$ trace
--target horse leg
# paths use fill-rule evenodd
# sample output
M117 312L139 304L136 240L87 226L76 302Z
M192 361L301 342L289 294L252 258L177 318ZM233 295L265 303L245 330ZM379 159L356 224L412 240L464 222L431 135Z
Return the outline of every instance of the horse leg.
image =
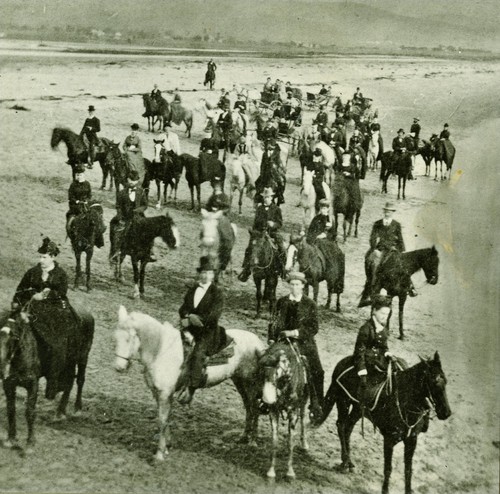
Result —
M316 279L314 279L312 284L313 286L313 301L317 303L318 294L319 290L319 281Z
M404 307L406 299L406 294L400 294L399 299L399 328L400 334L399 339L403 340L404 338L404 329L403 325L404 313Z
M194 210L195 206L194 201L194 184L190 183L189 182L189 186L191 197L191 210Z
M201 208L201 184L197 184L196 187L197 197L198 209L200 212Z
M434 181L437 181L438 164L438 160L435 159L435 174Z
M67 380L65 383L62 396L56 411L56 420L66 420L66 411L69 400L70 394L73 386L76 363L73 363L73 365L68 365L69 370L65 376Z
M392 442L388 437L384 436L384 479L382 489L382 494L389 494L389 486L390 478L392 471L392 462L393 452L394 446ZM405 454L406 452L406 440L405 442Z
M243 434L239 439L237 443L244 444L249 444L256 447L257 430L259 410L258 409L258 397L256 392L254 383L251 381L247 381L241 378L233 377L232 379L235 385L242 398L246 412L245 427Z
M306 403L305 401L301 404L300 411L300 416L301 438L301 447L304 451L308 451L309 449L309 443L308 445L306 430L307 432L306 423L306 415L305 411Z
M336 310L337 313L340 313L341 312L340 301L340 293L337 293Z
M258 318L260 316L262 297L262 278L257 278L257 280L254 276L254 280L256 288L256 303L257 301L256 308L256 316L254 317Z
M139 277L139 289L140 297L143 298L144 296L145 290L144 286L145 278L145 271L147 263L147 261L141 261Z
M239 212L240 216L242 213L242 205L243 201L244 187L242 187L239 192L239 201L238 199Z
M270 467L267 473L267 477L271 479L275 479L276 475L275 469L276 459L278 447L278 432L279 416L279 412L274 410L270 412L270 418L272 433L271 463Z
M165 455L169 454L168 448L170 445L171 440L170 435L170 431L169 416L172 402L171 395L164 392L156 391L156 396L158 408L158 417L160 430L159 431L159 439L157 451L155 455L155 461L162 461L165 459Z
M78 250L75 250L76 266L75 270L75 274L74 289L78 289L79 283L81 276L81 256L82 252Z
M28 434L27 437L27 448L25 449L25 453L28 454L33 452L32 448L35 444L34 426L36 414L36 407L38 395L38 378L33 378L27 388L27 395L25 415L27 423Z
M349 411L349 404L345 400L341 401L339 400L337 403L338 414L337 425L337 430L341 448L341 462L340 469L347 471L352 472L354 465L350 458L350 447L348 433Z
M327 301L324 307L327 309L331 308L330 307L332 295L333 289L331 286L327 285Z
M412 492L411 486L412 476L412 462L417 443L417 436L411 435L404 440L404 452L405 474L405 494L411 494Z
M398 193L397 197L398 201L400 199L401 185L402 178L399 174L398 176Z
M360 210L357 210L355 216L355 235L354 233L355 238L358 238L358 227L360 216Z
M18 448L16 424L16 383L11 380L4 380L3 384L7 405L8 433L8 438L3 442L3 446L7 448Z
M296 410L289 411L288 424L288 461L287 465L288 467L286 475L288 479L294 479L296 476L293 467L293 456L295 433L296 424L298 419Z
M406 198L405 193L407 178L407 176L405 175L402 180L403 180L403 186L402 195L404 201Z
M90 292L92 288L91 283L91 262L93 255L93 247L89 247L86 251L86 286L87 292Z
M133 298L138 299L136 298L140 298L139 283L139 273L138 260L133 258L132 259L133 274L134 282L134 287Z
M347 234L347 220L345 215L344 213L343 226L343 235L344 243L346 242Z
M76 374L77 391L74 408L75 412L75 415L80 415L82 408L82 394L85 381L87 363L88 359L88 354L85 354L85 356L81 358L77 365L77 376Z

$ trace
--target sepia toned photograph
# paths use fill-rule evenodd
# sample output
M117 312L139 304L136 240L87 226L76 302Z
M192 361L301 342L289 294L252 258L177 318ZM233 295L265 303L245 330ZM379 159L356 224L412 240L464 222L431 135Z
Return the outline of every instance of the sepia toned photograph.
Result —
M1 0L0 9L0 493L352 494L496 494L500 487L500 167L500 27L500 2L487 0Z

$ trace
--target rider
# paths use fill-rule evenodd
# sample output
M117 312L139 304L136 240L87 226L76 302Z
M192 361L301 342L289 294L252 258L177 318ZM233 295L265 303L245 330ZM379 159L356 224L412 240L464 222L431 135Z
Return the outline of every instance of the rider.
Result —
M363 95L360 90L360 87L357 87L352 99L353 106L354 105L362 103L363 99Z
M359 128L356 127L354 130L352 135L349 141L349 148L352 152L353 151L359 146L362 144L362 139Z
M449 126L448 123L445 123L442 131L441 132L439 136L440 140L445 140L450 138Z
M335 240L335 234L332 225L332 221L329 215L330 202L327 198L319 200L319 214L316 215L311 222L308 228L306 238L307 242L311 245L315 244L319 240L327 238L330 240Z
M153 139L155 143L161 143L163 147L170 156L178 156L181 154L180 149L180 145L178 136L167 127L164 131L160 133L157 137Z
M221 210L225 215L229 210L229 205L230 205L228 196L224 193L222 183L222 179L218 176L214 176L212 184L213 188L213 192L206 204L206 210L212 212Z
M217 66L213 60L214 59L210 59L208 63L207 64L207 71L213 71L214 74L217 69Z
M222 109L223 111L230 108L230 96L228 91L227 91L223 88L221 91L219 100L218 105L217 103L218 108Z
M271 77L268 77L265 84L264 83L263 92L265 93L269 93L273 91L273 84L271 80Z
M266 122L264 127L261 132L261 138L265 145L272 139L274 139L275 140L278 136L278 130L274 124L272 119L270 117Z
M112 219L110 223L111 248L109 259L112 261L119 256L122 245L131 226L137 221L145 217L144 213L148 206L148 201L147 196L144 190L139 184L139 173L135 170L131 170L128 175L127 186L118 193L116 206L117 214ZM151 251L149 261L154 263L156 260Z
M403 129L401 128L397 131L397 136L393 139L392 146L393 151L400 154L404 153L406 150L406 145L404 137L405 133Z
M60 388L59 384L62 380L70 378L65 371L65 362L72 335L76 333L78 321L78 317L70 305L67 297L68 281L67 274L54 259L60 252L57 245L46 236L37 252L40 254L39 263L25 273L15 292L12 302L12 317L24 309L28 303L34 332L40 336L39 343L42 347L46 348L50 356L50 362L47 376L46 399L54 399Z
M75 172L75 179L71 184L68 191L69 210L66 214L67 223L66 221L66 230L69 236L70 227L74 217L84 212L85 212L85 206L91 199L92 192L90 183L85 178L85 167L81 164L75 166L74 170Z
M326 111L325 110L325 105L320 105L318 114L312 123L317 125L319 133L320 132L322 132L327 125L328 123L328 115Z
M251 264L252 248L253 232L267 232L274 242L278 251L279 260L283 271L285 261L286 253L283 239L279 231L283 224L281 208L272 202L274 195L272 188L265 187L262 195L263 199L263 203L257 206L255 216L252 232L251 231L249 244L245 252L244 259L242 267L242 271L238 277L239 281L246 282L250 276L251 272Z
M358 391L358 399L362 408L366 407L367 395L367 381L368 376L373 377L374 373L378 369L384 372L387 368L387 360L393 357L388 348L388 342L389 330L387 326L389 317L391 313L391 299L383 294L378 294L373 296L372 307L370 319L365 322L359 329L354 351L353 358L355 369L360 379L360 383Z
M306 168L313 172L313 181L312 181L316 194L316 202L315 206L318 210L320 200L324 199L326 196L323 186L325 175L325 167L323 164L323 157L321 149L316 148L313 153L311 163Z
M182 305L179 310L183 331L189 333L195 342L193 350L187 361L188 387L188 398L183 402L188 403L192 400L195 389L202 387L206 384L205 359L221 350L226 344L227 336L224 328L218 324L224 305L224 292L214 283L215 269L208 255L200 258L200 263L197 269L199 278L197 283L187 291Z
M173 97L173 103L180 104L181 104L182 100L178 87L177 89L177 86L174 90Z
M154 84L154 87L152 91L151 92L151 98L155 100L159 100L161 97L161 92L158 88L158 84Z
M401 253L405 251L405 246L402 234L401 224L392 218L396 209L393 203L387 202L383 208L384 214L384 218L376 221L373 226L370 237L370 248L365 256L365 269L367 277L359 307L363 307L370 304L370 294L375 285L378 268L391 252L397 252ZM415 296L418 294L410 281L410 288L409 292L410 296Z
M229 142L230 138L229 134L232 129L232 116L229 110L229 106L230 104L228 100L221 106L222 110L219 116L216 124L222 136L224 144L226 146Z
M135 169L140 175L144 175L144 164L142 154L142 147L140 139L136 132L139 130L139 125L135 123L131 125L131 132L129 136L127 136L123 143L122 148L124 152L129 169Z
M299 100L293 96L291 89L287 93L287 99L283 103L288 120L293 120L296 124L300 124L300 116L301 110Z
M88 108L89 115L86 119L83 126L80 134L81 136L85 135L87 137L89 146L88 153L88 166L91 170L95 159L95 146L97 146L99 141L96 133L101 131L100 120L94 115L95 108L92 104Z
M256 185L259 190L264 186L268 186L270 181L276 183L277 193L277 199L282 203L284 203L284 199L283 195L285 186L286 175L286 171L281 159L281 152L280 148L277 144L275 139L271 138L265 142L265 147L261 162L259 179L257 181ZM260 202L260 195L258 193L253 200L256 202Z
M268 340L270 344L281 339L289 339L296 340L300 354L306 357L307 362L306 366L307 380L310 385L310 419L320 419L322 416L324 373L314 337L319 331L317 304L303 293L307 278L302 272L290 272L288 279L290 290L290 294L279 299L276 304L268 331Z
M419 123L419 118L415 117L414 116L413 122L410 129L410 133L412 133L414 137L416 147L418 148L419 137L421 129L421 127Z

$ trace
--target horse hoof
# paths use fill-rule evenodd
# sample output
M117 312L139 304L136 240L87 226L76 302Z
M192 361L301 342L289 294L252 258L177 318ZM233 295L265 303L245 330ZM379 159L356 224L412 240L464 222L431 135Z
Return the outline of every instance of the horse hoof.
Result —
M52 422L56 423L59 422L63 422L67 420L67 416L65 413L57 412L52 421Z
M34 454L35 450L34 451L34 447L31 443L30 445L27 445L25 449L23 451L23 456L30 456Z
M403 340L405 339L405 336L404 335L400 335L399 337L398 335L398 339Z
M155 209L159 210L161 207L160 203L157 203L155 207Z
M92 289L93 288L89 285L87 285L87 288L86 289L88 294Z
M274 480L276 478L276 474L274 468L270 468L267 473L266 475L269 480Z
M295 480L296 476L295 472L293 470L289 470L286 475L286 477L288 481L292 481Z
M166 451L164 455L164 453L158 450L154 457L155 462L162 462L165 460L165 454L167 454L169 453L167 452Z
M7 449L14 449L18 447L18 445L17 441L16 441L8 439L2 442L2 446Z

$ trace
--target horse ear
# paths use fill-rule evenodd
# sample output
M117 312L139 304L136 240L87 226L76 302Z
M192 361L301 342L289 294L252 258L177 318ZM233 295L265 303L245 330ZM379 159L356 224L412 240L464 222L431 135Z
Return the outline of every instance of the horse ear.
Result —
M434 244L431 249L431 251L433 254L437 254L437 250Z
M437 350L434 355L434 362L437 364L441 364L440 356Z
M122 304L119 308L118 313L118 319L120 323L124 321L127 318L128 314L127 310Z

